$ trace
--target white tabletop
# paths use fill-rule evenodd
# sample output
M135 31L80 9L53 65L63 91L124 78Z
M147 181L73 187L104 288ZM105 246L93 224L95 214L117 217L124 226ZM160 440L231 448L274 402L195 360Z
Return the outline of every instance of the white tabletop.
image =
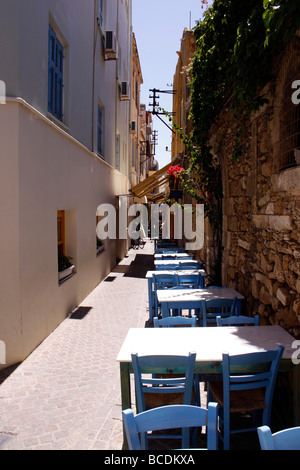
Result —
M191 352L196 352L196 362L217 361L222 361L222 356L223 352L227 352L232 355L237 354L242 354L267 350L274 350L279 345L283 345L285 349L283 355L283 359L290 359L295 350L291 347L294 339L289 333L279 326L245 326L243 327L210 327L188 328L150 328L130 329L121 348L117 358L117 362L131 362L131 353L137 353L140 355L185 355Z
M158 270L152 271L148 271L146 274L146 278L153 278L153 274L163 274L190 275L196 275L200 274L202 276L206 276L206 274L205 270L201 269L194 269L192 270L162 270L156 271Z
M154 255L154 258L158 260L160 259L164 259L167 257L171 257L177 259L175 258L182 259L192 256L187 253L158 253Z
M239 292L232 288L200 288L198 289L167 289L157 290L157 296L158 302L179 301L196 301L218 299L220 298L225 299L231 299L235 297L240 300L245 298Z
M178 265L179 263L183 263L183 262L187 263L189 262L197 264L197 260L191 260L183 258L178 258L176 259L156 259L154 260L154 264L155 266L160 265L170 265L174 264Z

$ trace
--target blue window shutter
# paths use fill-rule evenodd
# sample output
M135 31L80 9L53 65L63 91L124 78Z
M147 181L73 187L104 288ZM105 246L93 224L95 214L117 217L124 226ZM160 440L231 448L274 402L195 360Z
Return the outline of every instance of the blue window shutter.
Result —
M97 150L98 154L102 155L102 116L102 110L100 106L98 104L98 116L97 135Z
M49 25L49 42L48 65L48 111L60 120L62 120L63 114L63 61L64 57L63 54L64 50L62 45L58 39L51 25Z
M100 8L99 17L100 25L103 26L103 0L100 0Z

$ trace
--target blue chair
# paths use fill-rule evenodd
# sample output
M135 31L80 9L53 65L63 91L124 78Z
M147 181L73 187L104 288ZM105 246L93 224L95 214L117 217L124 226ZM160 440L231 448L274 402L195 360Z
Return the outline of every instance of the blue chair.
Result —
M179 264L175 263L173 264L169 263L171 264L164 264L156 265L156 271L164 270L167 271L175 271L179 269Z
M201 264L199 261L193 260L179 260L178 269L182 270L199 269L201 268Z
M178 274L177 277L177 285L179 286L183 286L187 288L198 288L203 287L203 283L204 277L199 274L194 274L190 273L192 274Z
M186 428L207 426L207 450L218 450L217 421L217 403L209 403L207 409L188 405L173 405L160 407L134 415L131 409L124 410L122 413L124 426L128 442L129 450L146 450L142 442L139 438L139 434L142 436L149 431L157 431L169 429ZM190 446L188 433L183 433L182 448L187 450Z
M235 315L236 307L236 302L237 300L235 296L233 299L221 299L201 300L201 313L203 326L206 327L208 323L212 323L216 324L216 320L218 316L223 317L227 317Z
M195 316L189 317L175 316L171 316L163 319L158 319L156 316L154 319L154 326L155 328L164 327L170 328L171 327L196 327L197 317Z
M273 434L268 426L262 426L257 429L261 448L261 450L300 450L300 427L295 427L282 430Z
M138 356L138 354L131 354L135 384L137 408L138 413L161 406L180 404L191 405L193 400L192 394L194 386L194 370L196 357L196 353L190 353L186 356ZM155 434L141 436L143 447L147 446L147 438L154 438ZM159 368L160 371L164 370L159 374L151 375L155 368ZM172 438L168 434L167 438Z
M241 315L235 315L225 318L220 317L222 316L217 316L216 321L217 319L217 326L249 326L247 325L259 326L259 315L255 315L254 317L249 317Z
M224 445L224 450L230 449L230 434L256 430L257 424L251 427L240 429L231 429L230 422L230 417L231 413L245 413L254 412L258 410L262 412L261 424L270 426L271 410L274 388L280 363L284 349L283 346L278 346L275 351L266 351L233 356L224 353L222 366L223 368L223 381L217 381L209 384L209 399L213 398L219 405L222 411L223 431L221 435ZM239 375L236 371L245 369L245 375Z
M153 279L154 301L155 316L157 316L159 312L159 306L156 293L158 289L165 289L173 287L177 285L177 276L173 274L161 273L155 273L152 275Z

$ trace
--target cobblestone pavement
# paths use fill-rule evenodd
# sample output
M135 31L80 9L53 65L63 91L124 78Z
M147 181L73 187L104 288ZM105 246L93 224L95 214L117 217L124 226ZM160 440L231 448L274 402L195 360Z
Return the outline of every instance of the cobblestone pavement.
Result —
M0 450L121 450L123 440L121 414L121 402L119 366L115 359L130 327L144 328L148 317L148 305L146 272L153 267L153 242L148 240L144 249L130 250L127 257L122 260L110 274L54 332L21 364L3 382L3 372L0 376L2 383L0 387L1 418L0 431Z

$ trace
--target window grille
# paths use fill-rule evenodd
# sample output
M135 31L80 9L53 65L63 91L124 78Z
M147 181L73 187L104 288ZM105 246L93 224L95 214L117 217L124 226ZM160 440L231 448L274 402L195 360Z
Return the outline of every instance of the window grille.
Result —
M279 170L283 170L292 167L296 165L296 157L298 152L300 156L300 105L292 102L292 96L295 91L292 87L293 82L300 79L300 37L295 37L291 44L289 51L291 55L291 59L285 62L285 66L286 70L284 72L285 80L282 95L282 99L280 113L280 129L279 152Z

